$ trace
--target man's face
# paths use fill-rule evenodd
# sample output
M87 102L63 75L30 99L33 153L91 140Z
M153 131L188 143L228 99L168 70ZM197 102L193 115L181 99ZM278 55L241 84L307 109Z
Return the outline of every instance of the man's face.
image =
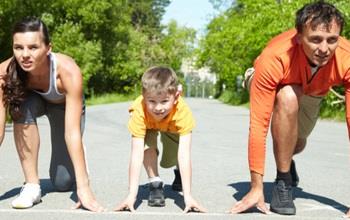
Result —
M315 30L312 29L310 23L306 24L304 28L302 33L298 33L298 37L299 41L303 48L305 54L309 61L310 65L317 66L322 66L326 65L333 55L338 45L338 41L340 32L340 28L334 20L330 25L328 30L326 24L321 24L316 27Z

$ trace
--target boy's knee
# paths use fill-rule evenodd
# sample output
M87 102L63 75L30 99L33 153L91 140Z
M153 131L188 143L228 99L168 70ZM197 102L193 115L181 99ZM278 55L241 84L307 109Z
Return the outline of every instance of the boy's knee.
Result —
M60 166L60 164L57 168L56 173L50 177L53 185L56 190L62 192L72 190L74 185L75 181L74 177L72 176L64 166Z
M153 156L157 157L159 153L157 148L153 147L148 147L150 148L146 148L144 151L144 157L155 157Z

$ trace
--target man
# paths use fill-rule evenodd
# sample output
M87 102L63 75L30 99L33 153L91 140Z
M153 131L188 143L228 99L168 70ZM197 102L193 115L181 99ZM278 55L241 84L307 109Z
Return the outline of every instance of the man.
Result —
M266 146L265 141L271 117L271 129L274 153L277 169L276 181L272 191L272 198L270 206L270 210L279 214L290 215L296 215L296 209L293 202L292 187L298 185L298 178L292 156L301 152L305 147L307 138L313 129L318 117L321 100L334 85L344 85L346 93L347 117L348 129L350 125L350 42L340 36L344 23L343 15L332 5L321 1L307 4L296 12L296 28L285 32L273 38L254 63L254 71L248 71L246 75L247 80L246 85L250 91L250 110L249 157L249 162L251 177L251 189L244 198L232 207L231 213L239 213L255 206L264 213L269 212L264 202L263 187L263 180Z

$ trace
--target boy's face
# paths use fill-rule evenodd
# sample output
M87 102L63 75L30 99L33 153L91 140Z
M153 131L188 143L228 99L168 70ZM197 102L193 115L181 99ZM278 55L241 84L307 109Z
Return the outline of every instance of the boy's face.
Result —
M145 102L147 112L157 121L160 121L166 117L172 110L177 101L178 98L178 94L170 94L166 92L160 93L151 93L147 92L143 94L143 95Z
M340 28L334 20L330 25L329 31L324 24L318 25L314 31L308 23L303 29L303 32L298 34L300 44L301 43L306 56L308 59L311 65L320 66L320 67L326 65L333 55L338 45L338 40L340 32Z

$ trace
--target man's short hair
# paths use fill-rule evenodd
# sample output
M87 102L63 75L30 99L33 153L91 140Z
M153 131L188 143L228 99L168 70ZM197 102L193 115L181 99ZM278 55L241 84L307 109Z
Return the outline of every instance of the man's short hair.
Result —
M143 75L142 78L142 92L145 93L161 93L166 92L171 94L175 94L177 91L178 82L176 74L171 68L162 66L157 66L149 68Z
M342 30L344 25L344 19L342 13L333 5L329 3L322 1L318 1L316 2L307 4L297 11L296 14L295 26L298 32L298 33L302 33L305 26L309 23L312 30L316 29L319 24L324 24L328 31L330 29L333 21L340 27L340 34Z

